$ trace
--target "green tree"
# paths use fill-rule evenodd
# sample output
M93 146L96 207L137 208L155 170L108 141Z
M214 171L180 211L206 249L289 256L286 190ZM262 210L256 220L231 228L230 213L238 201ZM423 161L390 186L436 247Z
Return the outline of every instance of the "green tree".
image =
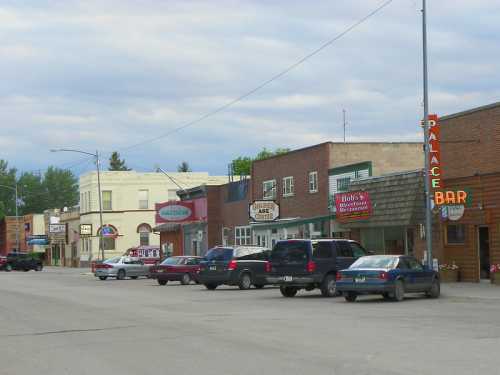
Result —
M45 172L43 180L43 186L47 195L46 208L57 208L70 207L78 204L79 198L78 185L78 181L77 179L70 170L65 170L51 166Z
M16 184L16 176L17 170L14 168L9 168L7 161L0 159L0 185L9 186L5 187L0 186L0 219L7 215L10 216L15 215L15 191L10 188L14 188Z
M182 161L182 162L179 166L178 164L177 171L180 172L191 172L190 166L189 165L186 161Z
M43 213L43 211L49 207L47 202L48 198L47 191L45 188L41 174L36 174L29 172L25 172L20 176L18 180L20 204L20 210L21 214L36 213Z
M245 175L250 175L251 171L252 159L251 157L237 157L239 158L233 160L232 163L233 174L242 176Z
M114 151L111 155L111 156L109 160L109 166L108 170L113 171L129 171L130 169L126 166L125 161L125 160L120 159L120 156L118 152Z

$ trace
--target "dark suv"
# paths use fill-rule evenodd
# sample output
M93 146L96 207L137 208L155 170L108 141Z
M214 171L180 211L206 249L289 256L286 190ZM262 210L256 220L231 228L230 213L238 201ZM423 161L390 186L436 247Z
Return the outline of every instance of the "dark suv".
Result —
M18 270L28 271L31 270L40 271L43 269L43 265L41 259L37 256L30 253L16 252L12 252L7 255L7 260L4 266L5 271Z
M216 247L209 250L200 264L200 270L198 276L198 280L205 285L207 289L214 290L218 286L223 284L230 285L237 285L241 289L248 289L253 285L257 288L262 288L266 283L266 273L269 269L268 258L270 250L264 247L252 246L238 246L234 247Z
M310 240L303 239L299 240L285 240L277 242L270 255L270 272L266 279L269 284L279 284L282 295L286 297L294 297L299 289L305 289L309 291L319 287L323 296L332 297L336 295L336 272L348 268L354 261L368 253L360 244L352 240L338 239L326 239Z

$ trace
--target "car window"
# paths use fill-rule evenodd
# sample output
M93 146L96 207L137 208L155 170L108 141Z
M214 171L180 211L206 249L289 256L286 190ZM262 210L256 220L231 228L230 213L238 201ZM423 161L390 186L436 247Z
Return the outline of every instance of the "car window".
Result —
M337 243L337 247L338 251L337 255L341 257L353 257L353 252L349 244L349 242L345 241L338 241Z
M410 269L416 271L422 271L423 269L422 265L419 263L413 258L406 258L406 260L408 264Z
M333 246L332 242L326 241L320 241L312 244L313 248L313 257L316 259L329 259L333 257Z
M188 258L186 262L186 265L196 265L197 263L196 259L192 258Z
M400 269L406 270L409 269L409 266L405 258L400 258L398 262L398 264L397 268Z
M308 258L309 250L309 241L279 241L274 247L272 251L270 256L270 260L274 262L307 262Z
M228 261L232 259L233 255L233 249L227 248L214 248L210 250L209 250L205 256L205 259L209 261Z
M119 262L121 258L119 257L113 257L115 258L111 258L105 261L104 262L104 263L109 264L115 264Z
M350 269L393 269L396 265L398 261L398 258L393 256L366 256L360 258L353 263L349 268Z
M352 242L350 242L350 246L352 250L353 255L355 258L359 258L366 255L366 253L365 249L361 247L358 243Z
M166 259L160 264L163 265L177 265L179 262L181 258L175 257L170 257Z

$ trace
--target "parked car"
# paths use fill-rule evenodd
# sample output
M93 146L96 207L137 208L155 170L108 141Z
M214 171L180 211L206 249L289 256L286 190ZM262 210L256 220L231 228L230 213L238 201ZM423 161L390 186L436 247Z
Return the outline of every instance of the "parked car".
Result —
M337 289L342 292L348 302L354 302L358 295L367 294L380 294L386 299L391 299L397 301L403 301L405 293L425 293L428 297L437 298L440 296L440 281L438 272L421 265L414 257L409 256L387 255L375 255L363 257L359 259L347 269L340 271L337 275Z
M212 290L223 284L230 285L236 285L243 290L248 289L253 285L258 289L263 288L266 283L266 273L268 270L268 258L270 250L264 247L254 246L236 246L234 247L216 247L209 250L200 264L200 270L198 276L200 283L204 284L207 289Z
M367 254L366 250L357 242L345 239L320 239L316 240L300 239L277 241L270 255L270 272L266 279L268 283L279 285L282 295L286 297L294 297L301 288L309 291L319 288L323 296L330 297L337 295L336 282L336 275L339 270L347 268L357 259Z
M166 285L170 281L180 281L182 285L187 285L192 281L198 282L198 274L202 257L194 256L176 256L165 259L161 264L150 267L150 277L156 279L159 285Z
M5 271L17 270L30 271L28 270L42 271L43 267L42 260L36 255L32 253L20 252L12 252L7 255L3 268Z
M105 280L109 277L114 277L118 280L122 280L128 277L135 279L141 276L149 277L149 270L151 266L143 263L142 259L126 256L117 257L111 258L101 263L95 264L95 271L94 275L101 280Z

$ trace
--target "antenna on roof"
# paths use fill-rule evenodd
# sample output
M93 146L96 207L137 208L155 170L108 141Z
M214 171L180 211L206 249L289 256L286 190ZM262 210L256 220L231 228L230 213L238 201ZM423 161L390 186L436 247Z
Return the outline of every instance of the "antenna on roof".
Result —
M343 109L343 142L346 143L346 111L347 110Z

